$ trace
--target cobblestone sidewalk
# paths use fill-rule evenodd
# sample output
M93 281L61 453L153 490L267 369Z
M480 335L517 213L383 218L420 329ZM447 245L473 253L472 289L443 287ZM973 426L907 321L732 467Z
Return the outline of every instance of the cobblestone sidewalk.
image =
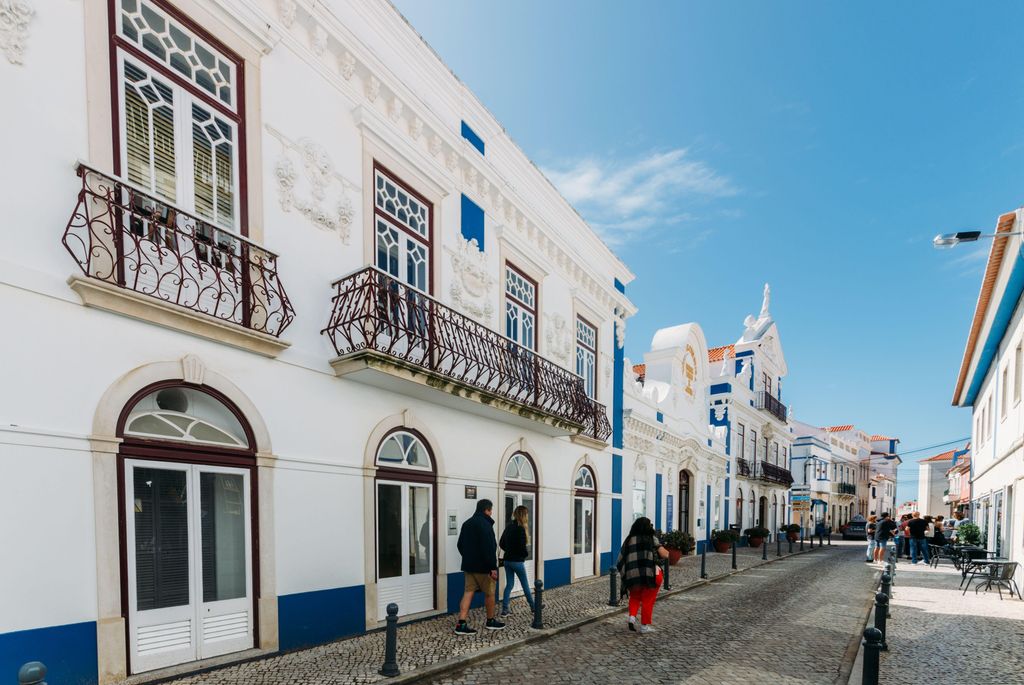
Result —
M225 667L217 670L173 680L174 685L279 685L303 684L332 685L373 683L385 681L377 672L383 662L384 632L376 632L316 647ZM512 614L504 631L480 631L476 636L466 637L453 635L453 617L445 615L400 626L398 632L398 660L402 674L492 648L517 643L538 634L529 627L533 617L524 600L520 597L512 602ZM559 587L544 593L544 625L549 629L608 613L609 586L607 575L592 580ZM670 572L671 585L677 589L698 581L700 558L692 555L683 558ZM710 579L731 573L731 554L708 553L707 570ZM737 555L737 567L742 570L762 563L760 549L739 548ZM470 624L481 629L485 618L483 608L471 611ZM768 560L775 559L776 548L770 546ZM787 555L787 546L783 545L783 556Z
M972 685L1005 685L1024 682L1024 601L1010 598L1004 589L1002 601L995 590L975 594L973 588L964 595L959 587L962 574L948 565L933 569L924 565L901 562L897 569L897 580L886 631L889 651L881 654L880 683L968 683Z

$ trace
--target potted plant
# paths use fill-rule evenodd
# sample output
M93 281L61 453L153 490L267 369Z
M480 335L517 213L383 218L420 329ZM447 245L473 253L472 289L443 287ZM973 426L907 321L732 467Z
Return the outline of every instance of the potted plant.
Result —
M971 523L963 523L955 529L958 542L964 545L980 545L982 537L981 529L975 524ZM968 550L967 553L970 558L983 558L984 554L979 551L972 551Z
M780 528L780 532L785 534L788 541L791 542L795 542L798 538L800 527L798 524L792 523L791 524L785 525Z
M770 530L761 526L757 526L746 529L743 534L747 536L749 546L755 548L759 547L763 543L764 539L770 535Z
M689 534L680 530L674 530L663 534L659 534L659 538L669 553L669 560L670 564L675 565L681 557L688 554L693 549L694 543L694 538Z
M739 534L733 530L716 530L711 534L712 542L717 552L722 553L729 551L731 545L739 540Z

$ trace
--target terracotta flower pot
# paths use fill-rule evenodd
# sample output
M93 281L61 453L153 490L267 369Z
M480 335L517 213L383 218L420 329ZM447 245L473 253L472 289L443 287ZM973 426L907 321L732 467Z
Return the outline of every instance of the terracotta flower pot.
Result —
M669 557L668 557L670 565L676 565L683 555L683 551L678 549L672 548L668 548Z
M763 537L748 536L748 543L750 547L755 548L760 547L763 542Z
M798 534L794 532L787 532L786 535L788 541L791 542L796 542L798 538Z
M724 553L729 551L731 547L731 543L715 540L714 539L713 543L715 550L720 553Z

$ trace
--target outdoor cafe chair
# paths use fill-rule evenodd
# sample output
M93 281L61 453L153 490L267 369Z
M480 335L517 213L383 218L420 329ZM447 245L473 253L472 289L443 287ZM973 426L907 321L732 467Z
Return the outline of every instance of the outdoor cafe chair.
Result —
M987 592L994 585L998 590L1000 599L1002 600L1002 588L1006 587L1009 591L1012 599L1015 591L1018 598L1022 598L1014 578L1019 562L1001 561L988 561L978 573L972 575L971 580L978 579L978 584L975 588L976 595L983 584ZM968 588L972 584L968 581Z
M940 561L944 559L949 561L957 568L959 568L959 562L955 553L950 550L949 546L929 545L930 564L933 568L937 568Z

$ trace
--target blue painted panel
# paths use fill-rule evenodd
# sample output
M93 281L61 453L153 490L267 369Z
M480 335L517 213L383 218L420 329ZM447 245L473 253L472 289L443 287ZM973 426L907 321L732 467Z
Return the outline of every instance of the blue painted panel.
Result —
M464 194L461 197L461 234L466 241L476 240L477 246L482 252L485 248L485 215L484 210Z
M603 552L600 554L599 571L602 575L606 574L611 566L613 562L612 561L613 553L610 551L606 552Z
M544 588L551 588L569 584L571 571L570 558L566 558L545 560L544 565Z
M656 418L657 422L665 423L664 422L664 417L663 413L659 411L660 412L656 412Z
M465 591L465 580L463 572L459 571L447 575L447 611L450 613L458 613L460 603ZM475 593L471 604L471 608L476 608L484 606L484 595L481 593Z
M612 498L611 503L611 547L613 551L619 549L623 540L622 529L622 502L621 498Z
M655 519L655 529L662 530L662 481L663 477L660 473L656 474L655 491L656 504Z
M485 146L484 142L474 130L463 120L461 123L461 136L465 139L482 154L485 154Z
M706 494L706 512L712 511L712 490L711 485L707 485ZM710 542L711 528L711 516L707 515L706 514L704 523L705 525L705 532L706 540Z
M623 460L622 456L617 454L612 454L612 494L622 494L622 482Z
M750 366L751 372L749 378L749 388L752 392L754 389L755 365L751 359ZM754 404L751 402L752 406Z
M278 613L280 650L286 651L328 642L365 631L365 587L361 585L342 588L330 589L278 596Z
M670 533L673 529L674 511L674 498L672 494L668 494L666 497L666 514L665 518L666 522L666 531Z
M715 395L715 394L730 393L732 389L730 383L719 383L717 384L713 384L710 388L710 394Z
M730 495L731 477L726 477L724 486L725 492L724 512L723 525L723 529L728 529L730 522L730 512L731 508L730 504L731 502Z
M96 623L91 621L0 634L0 683L15 683L18 670L24 663L31 661L42 661L48 669L47 681L53 685L93 685L98 682Z
M979 359L963 402L964 405L973 406L982 383L995 357L1000 343L1003 338L1024 290L1024 259L1018 254L1013 261L1013 266L1003 294L996 308L988 336L980 349L976 349L975 354Z
M619 325L616 321L613 327L613 391L612 414L612 447L618 449L623 449L623 437L624 427L623 418L624 396L624 348L618 345L618 335L617 330Z
M617 291L621 293L625 294L625 285L616 278L614 280L614 286Z

